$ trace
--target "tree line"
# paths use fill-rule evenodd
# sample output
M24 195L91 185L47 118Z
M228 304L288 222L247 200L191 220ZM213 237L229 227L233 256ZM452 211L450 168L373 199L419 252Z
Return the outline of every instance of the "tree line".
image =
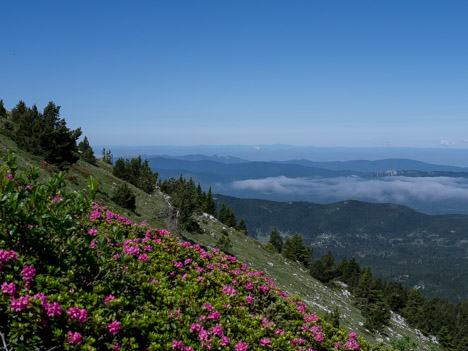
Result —
M286 257L299 262L309 269L311 275L323 283L329 284L335 281L345 283L353 295L355 303L360 309L362 314L365 318L365 327L371 330L380 330L391 322L391 310L403 316L411 327L416 328L425 334L437 336L439 342L445 350L462 351L468 350L468 302L462 302L455 305L442 298L437 297L430 299L426 298L416 289L408 289L403 283L390 280L384 281L380 278L373 277L370 267L362 268L354 258L349 259L344 258L337 264L330 250L320 258L313 259L312 250L305 245L301 235L296 233L284 240L280 233L275 228L270 234L268 246L272 249ZM333 311L328 318L338 320L337 311Z
M194 180L190 177L188 181L182 175L177 179L173 177L163 180L159 180L159 189L171 197L171 204L177 208L179 225L184 229L195 231L199 230L198 224L193 218L194 214L207 213L226 225L241 231L247 234L247 229L243 218L238 222L231 208L223 204L218 211L216 204L214 200L211 187L207 191L203 191L200 183L196 184Z

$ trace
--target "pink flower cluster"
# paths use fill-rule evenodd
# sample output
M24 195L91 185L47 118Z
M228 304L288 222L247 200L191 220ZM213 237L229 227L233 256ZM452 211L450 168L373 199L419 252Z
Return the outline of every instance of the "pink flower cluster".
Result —
M220 345L223 347L227 347L231 341L228 337L224 335L224 331L221 325L216 325L212 327L209 331L205 329L202 325L194 322L191 326L190 331L191 333L196 332L198 333L198 339L202 341L202 345L206 346L209 349L211 349L213 340L208 337L211 335L217 336L220 340Z
M18 299L12 298L10 305L11 310L18 312L23 310L26 309L29 303L29 296L20 296Z
M15 295L16 291L16 287L14 283L13 282L9 284L6 282L4 282L1 286L1 290L4 294L8 294L12 297Z
M190 346L186 347L184 346L182 341L178 341L174 340L172 343L172 348L173 350L188 351L193 351L195 350L191 347Z
M70 331L66 334L68 334L68 342L71 344L78 344L82 342L82 335L78 332L74 332Z
M104 303L107 306L109 306L109 303L108 302L113 300L116 298L112 295L110 295L106 297L105 296Z
M0 249L0 271L2 268L3 263L5 263L9 260L16 260L17 258L16 252L12 250L8 251L2 249L1 251Z
M88 316L88 314L86 310L84 309L79 309L79 307L75 306L76 307L71 307L68 309L66 311L70 318L70 319L78 321L81 323L86 323Z
M357 336L355 332L350 331L349 334L349 338L347 342L345 343L345 347L350 350L359 350L360 346L356 339Z
M97 229L89 229L88 232L88 234L93 236L97 236L98 232Z
M120 322L116 321L113 321L107 325L109 333L112 333L110 334L115 335L119 333L121 328Z

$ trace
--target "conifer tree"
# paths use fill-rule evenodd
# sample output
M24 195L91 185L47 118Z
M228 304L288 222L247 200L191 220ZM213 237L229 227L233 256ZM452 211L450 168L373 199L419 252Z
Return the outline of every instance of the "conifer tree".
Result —
M247 235L247 228L245 222L243 218L242 217L236 227L237 230L241 232L245 235Z
M450 335L447 327L443 326L439 332L437 336L437 339L439 343L443 346L445 350L450 351L454 350L454 345L452 336Z
M16 122L20 122L28 111L29 110L23 100L20 100L16 106L12 109L11 114L12 120Z
M303 236L295 232L292 237L287 238L283 245L282 254L286 257L292 260L297 261L303 264L307 267L309 267L312 256L311 250L307 248L303 241Z
M205 212L216 217L217 216L216 205L213 198L212 194L212 190L210 186L207 195L206 193L205 201L203 207L204 212Z
M138 180L138 187L144 191L149 194L153 193L156 187L158 175L157 171L153 173L149 165L149 164L148 160L145 160L141 166L139 179Z
M101 152L102 157L102 161L111 165L113 164L113 156L111 152L111 150L106 150L105 147L104 147Z
M351 290L355 289L358 285L361 274L361 269L359 265L356 261L354 257L348 261L348 260L343 259L339 266L340 278L343 282L347 284L351 289Z
M400 313L403 309L405 307L408 296L408 292L406 287L402 283L389 280L385 282L383 290L384 297L389 306L391 310L395 312Z
M4 104L3 99L0 99L0 118L6 118L7 116L7 112L4 106Z
M271 233L270 232L270 237L269 241L278 253L281 253L283 248L283 240L280 234L275 227Z
M413 289L409 292L406 305L403 311L403 313L409 325L416 328L421 329L425 329L423 306L425 301L424 297L420 294L418 290Z
M126 169L126 164L125 160L121 157L117 159L113 167L113 175L117 177L118 178L125 180L129 180Z
M370 268L366 268L363 273L360 279L359 284L355 292L355 296L358 304L362 312L362 314L366 319L364 324L367 329L374 330L380 330L383 326L387 325L390 319L390 312L384 300L382 291L377 289L375 282L372 276Z
M328 283L337 276L337 268L335 264L334 258L330 249L320 260L316 260L313 264L311 268L310 273L313 277L319 280L324 283Z
M85 136L83 140L78 145L78 149L81 153L81 157L87 162L91 163L92 164L96 164L97 161L95 155L94 157L94 152L90 145L88 140L86 136Z

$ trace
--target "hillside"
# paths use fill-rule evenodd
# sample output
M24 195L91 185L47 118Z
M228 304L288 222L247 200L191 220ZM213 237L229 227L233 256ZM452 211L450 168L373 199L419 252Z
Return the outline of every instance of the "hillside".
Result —
M427 349L430 343L418 333L411 331L401 319L395 315L390 326L386 328L383 335L369 333L363 327L364 319L357 308L353 305L353 300L344 288L333 288L327 287L312 278L301 266L267 250L259 243L229 228L228 235L232 243L232 247L229 251L254 269L260 271L265 271L275 284L286 291L290 296L301 296L308 307L317 314L323 315L337 306L340 314L340 324L357 332L370 342L374 342L378 339L388 342L398 339L405 335L410 336L419 343L419 349ZM117 184L122 182L118 179L112 176L110 166L100 161L94 166L80 160L77 164L72 166L66 174L65 179L67 188L75 192L85 190L87 176L92 175L99 180L99 185L96 195L96 199L113 205L117 212L137 223L145 221L154 226L165 228L171 225L168 213L168 204L161 193L149 195L130 185L132 189L137 195L137 208L135 212L130 212L110 202L110 195ZM52 174L52 167L46 164L38 157L33 156L17 148L15 144L10 139L0 134L0 152L3 159L8 150L13 150L16 156L20 172L32 166L38 167L39 176L38 181L45 182ZM198 220L203 229L204 234L190 233L179 233L205 247L215 247L217 241L223 234L225 230L222 224L202 216ZM37 260L31 256L29 260Z
M307 244L312 246L317 257L321 256L329 250L339 259L353 256L363 265L369 265L378 276L403 282L410 287L419 286L425 295L445 297L455 303L462 300L468 300L468 260L466 254L468 247L468 215L426 215L400 205L370 203L355 201L347 201L330 204L317 204L306 202L277 202L261 200L235 198L217 195L217 201L231 207L238 216L244 218L251 235L260 237L269 235L272 229L276 228L286 234L297 232L302 233Z

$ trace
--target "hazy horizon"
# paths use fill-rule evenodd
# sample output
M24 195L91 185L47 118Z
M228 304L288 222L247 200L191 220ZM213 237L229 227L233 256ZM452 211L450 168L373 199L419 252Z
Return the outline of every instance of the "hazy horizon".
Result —
M156 156L156 155L181 156L198 154L210 156L227 156L236 157L250 161L285 161L297 159L305 159L313 161L338 161L367 160L372 161L393 158L410 159L428 163L461 167L468 167L467 150L455 148L426 148L404 147L329 147L282 145L205 145L179 146L169 145L135 146L103 145L92 145L97 155L99 155L103 147L111 150L115 157L125 156L129 157L141 155Z

